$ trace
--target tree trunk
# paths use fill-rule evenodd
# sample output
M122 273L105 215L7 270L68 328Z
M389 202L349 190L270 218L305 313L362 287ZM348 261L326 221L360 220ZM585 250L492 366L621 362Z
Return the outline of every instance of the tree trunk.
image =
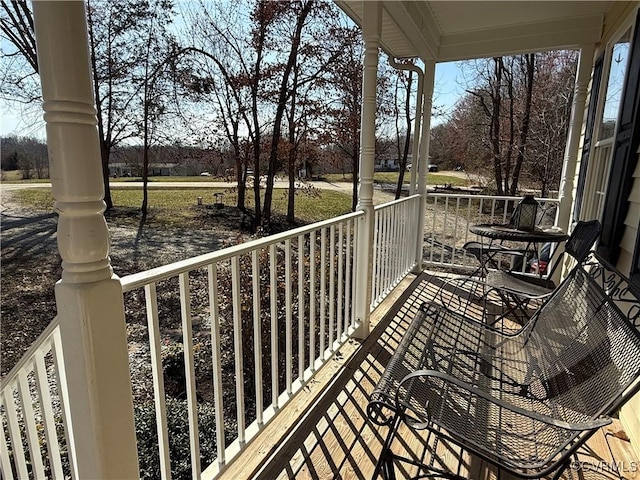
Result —
M289 152L288 157L288 174L289 186L288 191L287 214L287 221L292 224L295 222L295 169L296 157L295 148L292 147Z
M526 77L527 87L525 103L525 108L522 121L522 125L520 133L518 151L511 182L511 190L510 192L513 196L517 192L522 164L524 160L524 156L530 125L531 108L532 104L533 83L535 70L535 53L525 55L526 67Z
M288 171L289 183L287 209L287 221L292 224L295 222L295 185L297 153L296 132L296 127L295 120L297 101L297 83L298 81L297 68L295 68L292 88L291 93L291 99L288 117L289 128L288 135L289 144L288 161Z
M94 92L96 107L96 113L100 145L102 169L103 174L104 196L104 200L107 211L113 208L113 203L110 191L110 184L109 171L108 167L111 147L110 142L105 137L104 124L102 114L102 98L100 94L98 79L96 58L95 57L95 41L93 27L93 23L90 16L88 18L88 32L90 40L90 57L92 73Z
M516 120L515 116L514 103L513 76L513 69L510 71L505 67L503 62L502 67L506 80L507 92L509 103L509 114L508 118L509 132L509 136L502 175L504 184L504 193L508 192L512 189L509 184L511 177L511 168L513 153L515 134Z
M500 119L501 97L502 67L503 64L502 57L497 57L493 59L494 61L494 79L495 83L492 92L492 108L491 115L490 136L492 148L494 164L494 173L498 195L503 195L501 157L500 138Z
M407 129L406 132L404 148L400 162L398 180L395 196L395 199L399 199L401 195L405 172L406 170L408 155L411 138L411 132L410 97L412 88L412 71L409 71L409 77L408 75L405 106L405 116Z
M246 156L244 156L244 162L240 150L239 142L235 142L233 146L236 166L237 194L237 208L243 211L245 210L246 194L246 182L245 173L246 169L242 167L246 162Z
M108 167L110 154L110 149L106 141L101 138L100 141L101 152L102 170L103 174L104 194L104 201L106 205L106 210L109 210L113 208L113 203L110 190L110 184L109 171Z
M268 227L271 219L271 215L274 181L278 156L278 149L280 141L281 127L282 118L286 107L286 101L288 94L287 86L291 72L296 64L303 26L313 4L313 0L309 0L304 5L297 19L295 32L292 41L290 53L284 70L279 93L279 98L275 116L273 134L272 138L268 169L264 202L262 217L262 223Z
M149 153L149 130L148 126L149 108L149 102L147 89L148 85L145 78L144 93L144 107L143 130L143 169L142 173L143 187L143 199L141 209L143 223L146 218L148 211L148 189Z
M290 224L295 222L295 190L297 150L297 146L295 142L295 123L292 117L295 111L294 105L292 105L289 126L289 139L288 166L288 175L289 183L287 209L287 220ZM292 99L292 103L296 101Z
M359 142L354 145L354 149L352 155L352 183L353 187L352 194L352 211L356 211L357 206L358 202L358 194L359 172ZM356 138L355 136L352 138Z

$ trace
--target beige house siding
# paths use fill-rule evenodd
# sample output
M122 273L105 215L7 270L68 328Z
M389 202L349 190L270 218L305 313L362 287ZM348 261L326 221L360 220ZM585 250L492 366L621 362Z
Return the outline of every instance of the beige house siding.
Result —
M622 250L618 264L618 267L622 272L627 273L631 271L635 249L639 232L640 218L640 162L637 163L635 171L633 175L634 179L634 183L628 199L630 203L628 213L625 220L625 230L623 238L620 245Z
M640 233L640 160L636 166L634 174L634 184L629 198L630 206L625 222L625 230L621 245L622 250L617 266L624 273L630 273L632 266L634 253L637 243L638 236ZM622 424L626 432L629 436L639 459L640 457L640 394L637 394L626 406L621 409L620 418Z

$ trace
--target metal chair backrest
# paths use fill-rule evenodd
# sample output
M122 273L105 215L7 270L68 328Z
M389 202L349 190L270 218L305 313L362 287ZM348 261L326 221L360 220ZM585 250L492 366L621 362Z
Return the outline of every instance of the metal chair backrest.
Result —
M599 236L601 231L601 223L597 220L579 221L574 228L568 240L565 242L564 249L557 260L553 263L553 267L548 277L551 278L557 267L561 264L560 257L566 253L575 259L579 263L584 260Z
M570 255L578 262L582 262L592 248L594 243L600 234L601 230L601 223L597 220L590 221L579 221L576 225L570 237L567 241L564 248L566 253Z
M538 395L554 398L556 402L569 408L570 414L567 421L583 421L585 416L595 419L602 414L610 415L634 393L626 391L630 386L636 393L640 386L640 292L619 271L592 253L577 265L566 280L555 290L553 295L532 320L531 335L527 347L530 351L530 357L538 359L533 377L538 379Z

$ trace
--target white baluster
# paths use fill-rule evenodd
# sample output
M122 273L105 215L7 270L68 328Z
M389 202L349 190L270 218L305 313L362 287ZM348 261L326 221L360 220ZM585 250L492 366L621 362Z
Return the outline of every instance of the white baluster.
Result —
M192 473L193 480L199 480L200 476L200 455L199 438L198 409L195 378L195 368L192 327L189 280L189 274L187 272L179 274L179 280L183 345L188 413L190 446L190 450Z
M262 356L262 341L261 312L260 299L262 298L260 288L260 268L258 250L252 250L252 285L253 307L253 316L254 354L254 380L256 395L256 420L259 426L263 426L263 413L264 409L263 402L263 379Z
M171 479L171 468L169 452L169 447L166 404L162 364L160 331L157 301L156 284L152 283L145 286L145 297L147 321L150 345L150 351L154 392L154 401L156 417L156 428L158 436L158 442L160 465L160 472L163 479Z
M207 269L208 275L208 282L209 304L211 315L211 331L212 353L213 379L214 404L215 408L217 464L220 468L226 463L225 450L225 442L223 396L221 365L221 354L220 350L221 342L217 274L217 263L209 265Z

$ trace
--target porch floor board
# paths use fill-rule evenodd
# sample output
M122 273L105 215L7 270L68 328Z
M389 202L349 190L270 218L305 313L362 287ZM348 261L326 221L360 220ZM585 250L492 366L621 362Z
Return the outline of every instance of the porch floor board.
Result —
M371 479L388 429L371 424L366 417L368 398L408 325L424 301L434 301L434 296L446 278L443 274L423 273L406 278L372 315L372 333L360 346L356 341L348 345L343 358L339 354L335 361L342 364L340 369L332 368L334 376L310 406L296 405L296 398L289 407L295 415L306 412L298 423L284 410L246 450L223 474L222 478L254 478L263 480L284 479ZM473 480L509 480L515 478L452 444L404 427L392 446L394 452L422 461L430 458L435 466ZM600 480L620 478L611 466L614 461L625 468L622 477L631 480L640 480L640 473L632 466L640 464L629 443L613 434L622 430L619 423L615 421L592 438L581 452L580 459L587 464L601 467L577 472L570 469L563 474L563 480ZM408 478L417 473L417 468L398 465L396 471L399 478ZM286 433L279 440L272 432ZM318 383L323 381L320 371Z

